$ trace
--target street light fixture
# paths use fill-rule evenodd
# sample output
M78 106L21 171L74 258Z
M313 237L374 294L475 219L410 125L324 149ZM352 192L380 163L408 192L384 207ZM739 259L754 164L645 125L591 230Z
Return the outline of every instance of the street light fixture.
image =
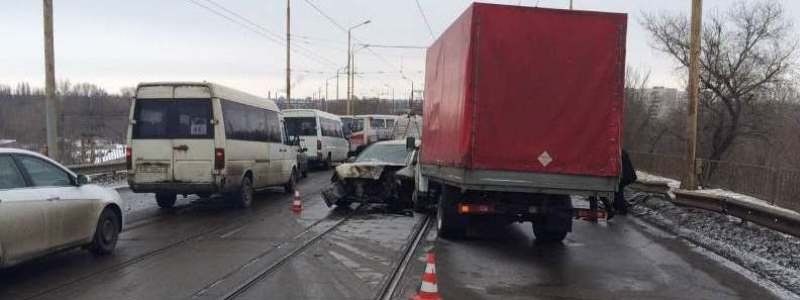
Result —
M367 20L351 27L347 29L348 36L347 67L348 80L347 93L347 114L350 115L352 114L351 108L352 96L352 83L353 77L352 79L353 74L351 65L352 55L352 36L351 31L356 28L367 24L371 23L371 20Z

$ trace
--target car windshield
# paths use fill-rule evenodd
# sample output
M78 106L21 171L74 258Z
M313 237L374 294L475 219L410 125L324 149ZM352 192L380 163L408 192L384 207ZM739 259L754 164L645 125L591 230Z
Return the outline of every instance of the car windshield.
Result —
M374 144L366 149L357 157L356 162L384 162L392 164L405 164L409 153L410 153L405 144Z
M316 118L312 117L286 117L285 120L286 128L289 136L294 136L298 135L303 136L313 136L317 135L317 125Z

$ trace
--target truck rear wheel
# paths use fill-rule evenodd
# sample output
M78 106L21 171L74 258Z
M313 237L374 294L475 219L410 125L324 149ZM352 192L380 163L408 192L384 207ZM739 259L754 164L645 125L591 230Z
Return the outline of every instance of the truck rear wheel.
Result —
M562 241L565 239L568 232L565 230L548 230L545 226L539 225L538 227L535 221L532 225L535 236L537 242L553 243Z
M574 214L570 196L560 196L553 196L547 200L544 206L547 212L545 215L537 216L532 223L534 234L538 242L552 243L563 241L572 228L572 219Z
M437 228L438 236L444 238L459 238L465 236L467 225L467 217L459 214L457 209L458 197L459 193L455 188L445 185L443 185L441 189L440 196L437 207Z

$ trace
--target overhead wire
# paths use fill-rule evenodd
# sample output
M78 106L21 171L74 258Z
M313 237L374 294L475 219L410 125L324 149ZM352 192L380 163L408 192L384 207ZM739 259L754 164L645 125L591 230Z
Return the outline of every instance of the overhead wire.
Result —
M277 38L282 46L285 46L285 42L283 42L283 36L274 32L263 26L224 6L213 0L204 0L215 6L235 16L273 36ZM324 57L309 49L305 48L301 46L296 45L292 48L296 48L308 52L302 55L309 57L309 55L314 56L324 61L329 64L336 66L337 64L331 60ZM300 54L299 50L297 53Z
M421 16L427 28L432 39L435 39L435 35L431 26L428 20L420 3L419 0L415 0L416 5Z
M281 46L286 46L285 41L282 40L281 36L271 31L267 28L256 23L238 13L219 4L211 0L204 0L216 7L241 20L238 20L230 16L225 14L214 8L194 0L186 0L191 3L246 29L271 41ZM296 49L292 49L294 52L323 65L325 64L333 66L339 66L336 63L324 57L319 55L312 51L303 47L295 46Z
M344 26L339 23L332 17L326 13L319 7L315 4L309 0L305 0L303 1L312 7L315 11L326 19L332 24L347 34L348 29ZM372 49L368 47L365 49L371 54L377 58L382 62L391 68L400 70L402 75L402 68L398 68L395 66L384 57L379 54ZM352 39L359 43L364 44L364 42L353 36Z

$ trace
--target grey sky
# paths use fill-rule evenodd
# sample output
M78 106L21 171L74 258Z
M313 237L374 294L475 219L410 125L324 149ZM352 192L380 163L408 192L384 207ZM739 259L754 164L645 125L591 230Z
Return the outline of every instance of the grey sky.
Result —
M97 84L113 92L141 81L174 80L206 80L220 83L263 96L284 89L285 47L245 29L194 4L189 0L139 0L135 1L55 0L56 78ZM309 96L318 91L325 93L325 80L335 76L335 70L346 64L346 34L317 13L305 0L292 0L294 45L309 55L293 52L293 96ZM361 41L372 44L428 46L432 40L413 0L309 0L345 27L370 19L372 23L355 30L354 35ZM4 37L0 51L0 83L9 84L26 81L40 87L44 80L42 41L41 1L4 0L4 9L0 11L0 36ZM650 49L648 37L638 23L641 13L662 10L679 11L689 14L690 0L574 0L575 8L629 13L627 65L652 70L651 84L679 87L680 83L673 62L667 57ZM398 98L409 94L410 81L401 79L400 68L420 89L423 83L424 51L411 49L375 49L356 52L357 70L364 73L356 81L356 95L389 97L393 88ZM214 0L220 4L242 15L278 35L285 35L285 0ZM466 0L419 0L437 37L472 1ZM568 0L507 0L486 2L562 8L568 7ZM800 20L800 0L781 0L791 20ZM705 13L724 8L734 2L729 0L705 0ZM335 79L329 79L329 97L334 98ZM344 95L344 78L340 77L340 96ZM206 0L193 0L212 7Z

